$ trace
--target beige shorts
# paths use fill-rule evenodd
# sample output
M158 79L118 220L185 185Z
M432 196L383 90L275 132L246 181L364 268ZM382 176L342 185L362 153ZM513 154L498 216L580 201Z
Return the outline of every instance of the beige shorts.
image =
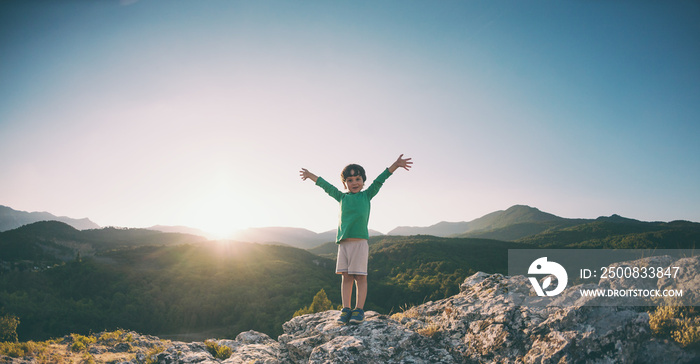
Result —
M368 240L342 240L338 245L338 249L336 269L336 273L339 274L346 273L354 275L367 275L368 259Z

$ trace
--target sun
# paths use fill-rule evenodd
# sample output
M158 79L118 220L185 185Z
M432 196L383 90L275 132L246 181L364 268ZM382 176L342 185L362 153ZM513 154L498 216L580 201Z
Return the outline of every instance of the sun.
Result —
M186 204L186 215L183 219L186 225L203 230L217 239L225 239L230 237L236 232L251 226L251 202L245 194L235 192L240 191L225 178L219 178L204 184L192 192Z
M226 239L232 237L236 232L245 228L238 220L235 215L236 211L229 211L223 208L215 210L211 210L205 215L193 222L192 225L201 230L211 235L212 238L217 239Z
M225 195L219 195L203 198L198 204L198 208L194 209L197 213L190 215L191 225L211 234L214 238L221 239L229 238L236 232L245 229L250 225L246 211L245 203L241 203L243 199L238 199Z

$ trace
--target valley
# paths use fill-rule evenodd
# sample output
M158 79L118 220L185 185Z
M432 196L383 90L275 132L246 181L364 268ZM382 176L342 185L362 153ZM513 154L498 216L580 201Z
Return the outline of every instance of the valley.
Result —
M20 340L43 340L72 333L83 334L105 330L125 329L166 337L205 338L196 335L232 337L243 331L256 330L274 337L282 332L281 326L298 309L309 304L319 290L324 289L335 306L340 302L339 279L334 273L335 242L326 242L309 249L302 249L283 242L265 244L210 240L196 235L140 229L107 228L78 230L62 222L43 220L0 233L0 315L11 314L21 319L17 331ZM370 237L370 280L367 309L387 315L429 301L439 300L456 294L465 278L477 272L506 274L508 249L567 248L622 248L693 249L700 239L700 224L686 221L662 222L643 222L613 215L596 219L563 219L526 206L516 206L468 224L477 228L448 236L418 235L403 236L377 235ZM284 230L276 229L277 239L284 240Z

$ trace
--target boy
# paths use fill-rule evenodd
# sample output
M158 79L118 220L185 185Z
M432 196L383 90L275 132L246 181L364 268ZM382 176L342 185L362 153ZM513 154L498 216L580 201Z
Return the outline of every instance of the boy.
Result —
M364 318L364 313L363 309L367 294L368 232L368 222L370 210L370 201L377 193L385 180L399 168L403 168L408 171L412 166L411 158L404 159L402 153L395 162L378 176L366 190L362 191L366 178L364 169L356 164L351 164L345 167L340 175L343 185L349 192L343 193L322 178L315 175L304 168L299 172L302 180L310 179L340 203L341 210L336 239L338 246L336 273L342 274L341 293L343 307L338 322L342 324L363 322ZM353 287L356 282L356 309L350 310Z

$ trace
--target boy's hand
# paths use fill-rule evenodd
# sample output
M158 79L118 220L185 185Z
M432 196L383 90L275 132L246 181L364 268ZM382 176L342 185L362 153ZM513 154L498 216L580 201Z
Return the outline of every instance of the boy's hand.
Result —
M304 168L302 168L301 172L300 170L300 175L302 179L303 180L310 179L315 182L316 182L318 177L317 176L306 169Z
M399 167L403 168L408 171L412 166L413 162L412 163L411 158L405 158L407 159L402 158L404 154L401 154L395 162L389 167L389 172L394 173Z

